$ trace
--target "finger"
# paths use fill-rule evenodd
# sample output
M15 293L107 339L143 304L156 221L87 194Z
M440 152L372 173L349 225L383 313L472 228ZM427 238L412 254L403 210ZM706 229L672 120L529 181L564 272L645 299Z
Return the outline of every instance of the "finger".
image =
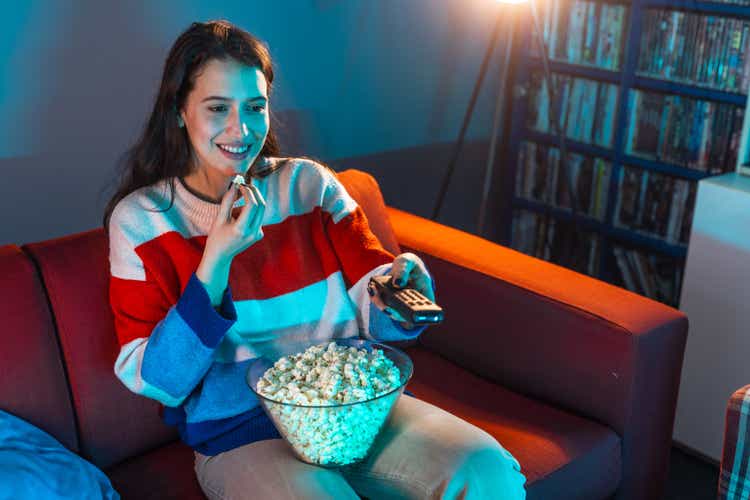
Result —
M220 220L227 221L231 220L231 212L232 206L234 202L234 198L236 193L236 187L232 183L226 193L222 197L220 205L219 216Z
M429 299L434 302L435 298L433 289L432 280L423 263L419 262L415 266L412 271L411 276L413 287Z
M421 293L427 297L430 301L435 302L435 295L433 287L431 278L426 275L422 277L417 289Z
M252 191L255 196L256 202L257 200L260 205L265 206L266 202L258 187L253 184L252 179L251 179L250 183L246 185L252 190Z
M246 184L244 186L243 184L243 189L248 195L256 206L261 204L259 199L257 195L258 193L257 188L252 190L253 186L252 185Z
M256 235L261 229L262 224L266 206L262 204L256 207L253 215L252 219L249 224L249 235Z
M237 219L237 224L242 228L247 228L249 224L250 217L254 209L257 204L251 190L245 186L241 186L240 189L245 202L245 206L242 209Z
M396 287L403 287L407 284L411 274L411 272L415 264L413 260L406 254L401 254L394 259L391 272L393 282Z

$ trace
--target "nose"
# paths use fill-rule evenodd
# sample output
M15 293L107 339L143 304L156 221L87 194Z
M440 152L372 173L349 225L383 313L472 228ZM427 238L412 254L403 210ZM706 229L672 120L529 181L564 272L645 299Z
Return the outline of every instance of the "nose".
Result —
M251 131L250 127L249 127L247 118L234 107L230 112L227 125L227 135L243 140L250 135Z

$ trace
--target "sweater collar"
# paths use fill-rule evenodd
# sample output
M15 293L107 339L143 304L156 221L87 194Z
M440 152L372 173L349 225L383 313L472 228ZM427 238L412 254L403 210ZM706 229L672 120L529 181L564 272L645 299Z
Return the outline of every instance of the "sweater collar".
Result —
M179 211L185 213L189 219L195 222L199 227L208 228L218 215L220 208L220 204L214 202L189 189L180 178L174 180L175 192L175 204Z
M196 192L188 187L180 177L173 180L175 188L175 202L180 210L185 212L189 219L193 220L199 227L203 228L207 231L219 213L221 203L217 203ZM285 163L286 158L261 157L252 168L251 176L258 180L263 179L278 169ZM233 208L238 208L244 206L244 198L240 198L234 203Z

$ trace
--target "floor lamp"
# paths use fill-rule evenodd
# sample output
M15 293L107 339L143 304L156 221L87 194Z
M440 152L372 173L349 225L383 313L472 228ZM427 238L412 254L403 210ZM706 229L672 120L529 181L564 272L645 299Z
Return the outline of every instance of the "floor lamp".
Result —
M447 171L444 176L431 218L436 221L441 208L464 141L469 122L490 61L494 50L503 20L508 16L510 28L506 42L504 56L500 64L499 83L496 96L491 137L484 177L476 232L479 236L483 235L496 154L497 140L500 133L500 119L505 108L506 78L512 49L513 35L520 8L519 4L526 3L527 0L497 0L499 10L493 31L481 65L479 74L472 93ZM561 169L567 158L567 149L564 135L559 125L559 119L555 116L553 103L557 102L554 82L552 80L547 53L546 43L543 38L534 0L529 1L534 33L539 46L550 99L550 114L560 145ZM576 212L576 200L570 177L565 175L573 212ZM564 173L568 170L563 168Z

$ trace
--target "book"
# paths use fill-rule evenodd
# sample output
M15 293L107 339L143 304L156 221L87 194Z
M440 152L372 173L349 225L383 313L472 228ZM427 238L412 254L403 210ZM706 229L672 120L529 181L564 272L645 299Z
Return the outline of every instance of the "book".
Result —
M639 100L638 107L632 110L631 119L634 124L634 129L633 142L631 143L630 150L633 154L638 154L653 157L657 156L659 148L659 144L658 140L662 124L662 118L666 97L664 94L650 93L642 93Z

